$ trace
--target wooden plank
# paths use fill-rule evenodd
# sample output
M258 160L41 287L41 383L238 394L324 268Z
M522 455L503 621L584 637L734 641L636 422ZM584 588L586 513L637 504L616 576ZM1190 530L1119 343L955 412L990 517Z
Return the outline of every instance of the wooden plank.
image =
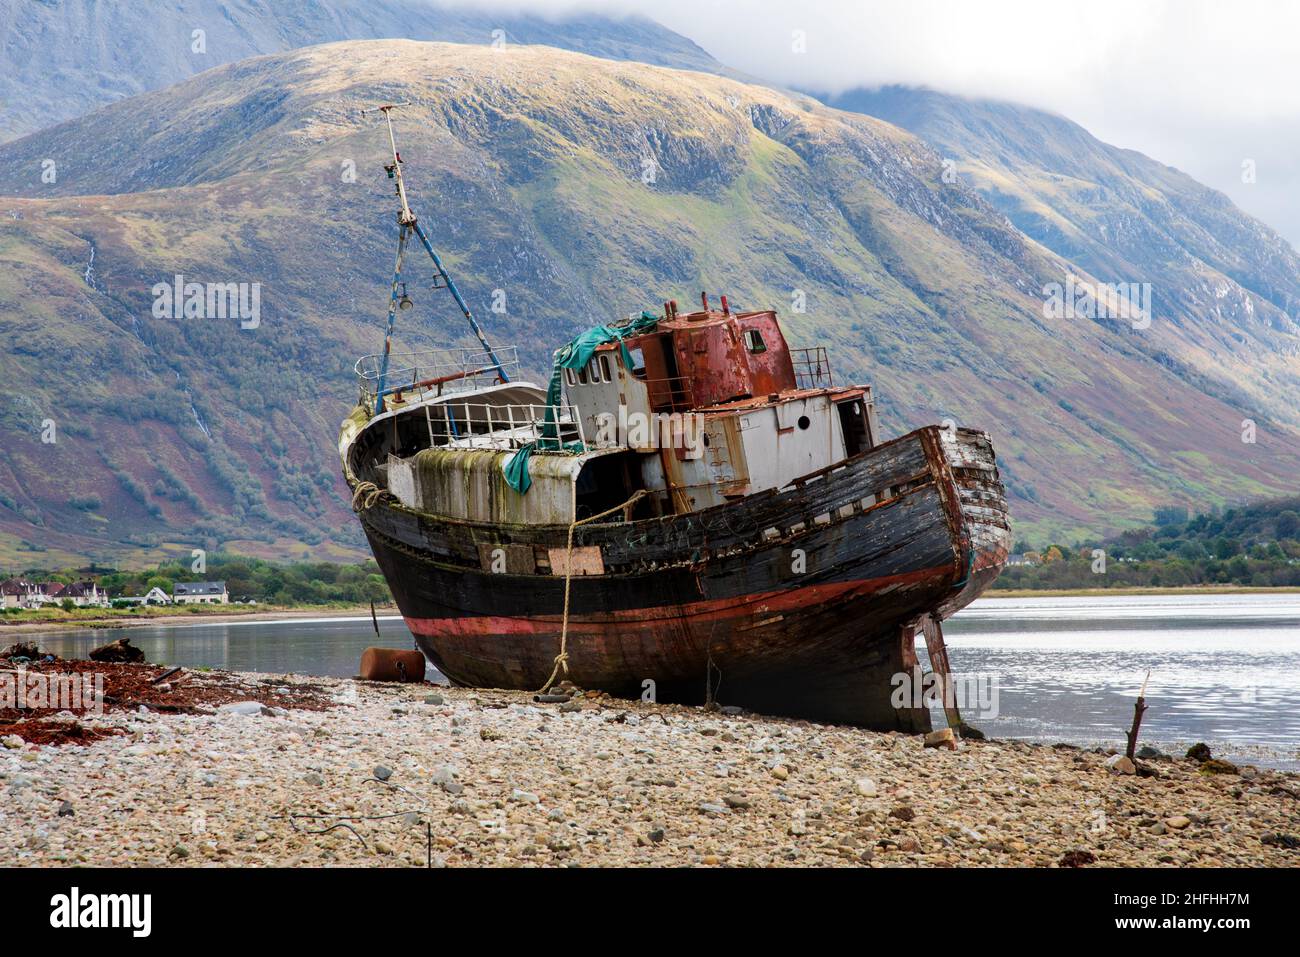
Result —
M920 625L926 644L932 671L941 677L942 683L944 713L949 728L959 731L962 721L955 698L955 688L940 622L931 615L927 614L921 617Z
M481 568L485 571L510 574L533 574L537 570L532 547L527 545L483 543L478 543L478 550Z
M558 576L569 574L573 576L596 575L603 575L605 570L600 547L591 546L574 546L571 551L566 547L550 548L548 552L551 574Z

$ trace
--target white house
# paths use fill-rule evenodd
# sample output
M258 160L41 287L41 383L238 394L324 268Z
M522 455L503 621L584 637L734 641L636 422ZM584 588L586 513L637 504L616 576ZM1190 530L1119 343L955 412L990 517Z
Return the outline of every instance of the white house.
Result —
M176 604L217 603L224 604L230 602L225 581L217 582L178 582L174 584L172 600Z
M155 586L148 591L144 597L144 604L148 605L153 604L171 604L171 598L162 588Z
M59 594L58 600L71 599L77 607L96 606L109 606L109 600L107 591L99 586L97 582L90 580L75 582L65 587Z
M51 581L38 583L35 598L36 607L52 604L57 604L62 600L64 590L69 586L62 583Z
M57 582L34 582L18 579L11 579L0 582L0 608L36 608L51 604L59 604L68 599L77 607L95 606L107 607L109 603L108 592L91 579L65 585Z
M39 586L35 583L19 579L11 579L0 582L0 608L27 608L34 607L38 604Z
M156 585L143 596L123 596L116 600L138 605L164 605L171 604L172 599L166 592Z

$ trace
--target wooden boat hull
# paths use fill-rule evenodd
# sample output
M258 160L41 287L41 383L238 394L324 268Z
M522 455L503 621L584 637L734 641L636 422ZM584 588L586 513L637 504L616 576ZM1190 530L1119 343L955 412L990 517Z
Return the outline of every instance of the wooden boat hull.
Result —
M929 712L894 702L897 676L913 673L915 623L924 614L951 614L985 589L1005 562L1009 540L1002 490L986 435L974 432L947 434L932 426L878 447L783 491L758 494L703 512L634 522L585 525L574 530L577 549L599 549L599 573L571 578L566 646L570 679L580 686L637 698L652 687L657 700L698 703L707 697L764 712L887 729L928 731ZM561 647L565 577L540 566L567 542L567 526L498 526L441 519L382 500L359 513L375 555L418 646L448 678L463 685L539 689L550 674ZM486 556L495 548L510 549L516 569L494 573ZM519 559L535 558L531 571L518 571Z

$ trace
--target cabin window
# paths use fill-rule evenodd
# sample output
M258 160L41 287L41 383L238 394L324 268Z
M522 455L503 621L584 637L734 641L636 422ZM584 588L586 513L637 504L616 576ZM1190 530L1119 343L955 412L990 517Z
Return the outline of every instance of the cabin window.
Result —
M571 386L575 385L577 381L573 370L566 368L564 371L565 380L567 384Z
M760 330L756 329L747 329L745 335L748 349L750 353L755 354L766 352L766 345Z
M580 384L587 384L589 380L588 377L587 367L585 364L583 367L579 368L577 372L578 380Z
M644 379L646 375L646 369L644 353L641 348L637 347L628 349L628 354L631 358L632 366L631 370L632 375L638 378Z
M608 382L612 381L611 369L608 355L602 354L598 356L603 381Z

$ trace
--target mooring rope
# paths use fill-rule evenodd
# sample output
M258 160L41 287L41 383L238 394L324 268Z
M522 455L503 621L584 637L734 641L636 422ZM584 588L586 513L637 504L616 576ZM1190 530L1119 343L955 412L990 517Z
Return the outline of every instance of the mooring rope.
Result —
M593 522L617 512L626 510L649 493L646 489L639 490L625 502L595 515L579 520L576 516L576 481L571 488L571 503L574 519L569 526L567 538L563 612L559 654L554 658L553 669L548 679L537 693L544 694L551 688L562 669L566 677L569 675L567 645L567 636L570 608L570 590L573 566L572 557L574 532L577 526Z
M366 481L360 481L355 488L351 504L355 513L371 508L385 491L372 482Z

